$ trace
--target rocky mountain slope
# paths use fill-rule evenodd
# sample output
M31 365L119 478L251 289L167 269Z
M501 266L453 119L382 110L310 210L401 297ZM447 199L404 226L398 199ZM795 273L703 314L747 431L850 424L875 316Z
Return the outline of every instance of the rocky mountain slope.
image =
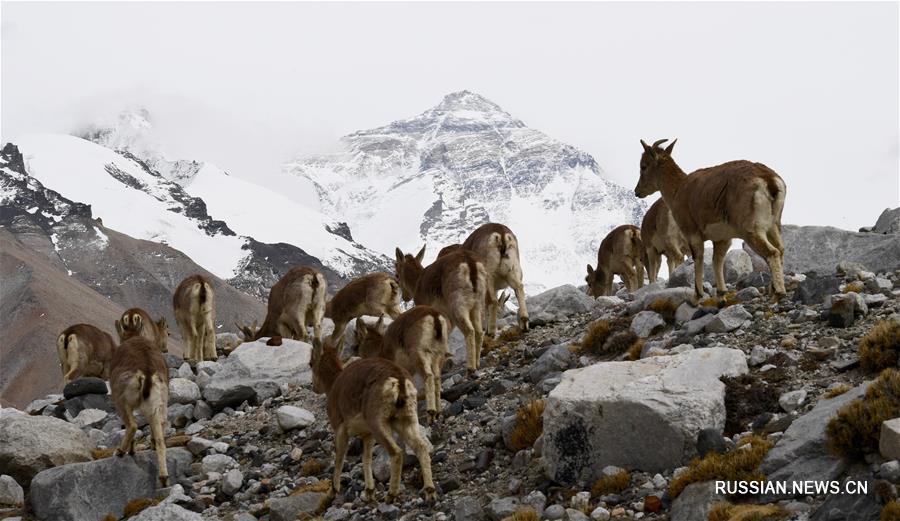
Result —
M347 222L360 243L391 256L395 247L416 251L426 242L432 258L443 245L460 242L475 228L487 221L505 222L519 237L527 286L531 292L584 278L584 263L595 260L598 244L610 229L625 222L638 224L647 206L629 190L606 180L600 167L590 155L530 128L488 99L466 90L449 94L438 105L418 115L382 127L356 132L341 139L339 153L301 157L285 166L285 171L308 182L318 194L322 213Z
M94 216L91 206L68 199L27 174L23 157L14 145L8 144L0 152L0 228L3 234L2 267L5 275L0 290L0 297L4 310L0 330L4 341L0 347L1 366L0 399L21 406L37 396L59 388L61 381L54 340L60 331L73 323L88 322L114 333L113 321L127 307L140 306L156 317L165 316L170 326L170 348L175 353L181 353L180 336L172 313L171 296L178 283L188 275L199 273L212 278L217 294L217 326L230 328L233 322L263 318L265 308L262 303L236 289L200 266L185 254L164 244L134 238L107 227Z
M323 397L310 392L309 345L288 340L276 347L253 341L195 370L170 357L169 469L176 486L156 491L152 452L121 459L105 457L122 436L119 419L109 412L105 385L75 381L64 398L52 396L25 407L34 417L6 409L0 411L0 469L18 483L6 497L28 497L28 504L6 510L29 519L89 519L111 514L115 519L178 519L287 520L321 517L330 520L509 520L520 509L534 510L539 519L575 521L621 519L688 521L706 519L712 509L720 519L738 519L754 508L758 519L824 520L894 518L900 473L900 410L895 397L900 390L900 270L871 272L860 264L844 261L827 272L788 275L788 296L774 304L761 291L768 281L748 253L736 249L725 259L729 294L692 306L690 281L677 270L669 281L593 300L573 286L562 286L528 298L533 330L522 334L510 313L501 319L502 335L487 345L480 372L469 380L458 362L450 362L443 373L441 415L436 424L421 427L433 445L432 466L440 497L431 505L418 496L421 478L414 456L406 456L402 500L383 504L389 461L382 449L375 449L376 503L362 501L361 443L352 443L338 495L329 490L334 444ZM757 479L762 476L781 482L834 479L842 488L848 479L868 485L868 493L845 494L811 490L785 493L716 494L712 479ZM141 497L166 499L152 507L155 501L127 503ZM456 335L450 341L454 354L463 347ZM233 334L221 334L219 343L234 342ZM115 483L115 487L95 487L100 481ZM146 427L139 441L146 448Z

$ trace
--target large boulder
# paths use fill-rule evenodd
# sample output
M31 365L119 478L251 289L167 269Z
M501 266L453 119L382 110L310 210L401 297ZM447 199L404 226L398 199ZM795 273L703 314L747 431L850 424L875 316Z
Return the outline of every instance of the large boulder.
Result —
M834 275L820 275L812 272L806 274L805 279L799 282L794 294L794 300L807 305L822 303L827 297L833 294L839 293L842 278Z
M283 383L298 384L311 382L309 363L312 346L307 343L284 338L280 346L266 346L267 338L256 341L242 343L226 358L220 363L220 367L210 378L203 389L203 398L215 409L237 405L244 400L253 400L259 397L270 396Z
M34 476L44 470L52 467L91 460L91 442L79 427L59 419L46 416L29 416L4 409L0 415L0 473L8 474L24 487L28 486Z
M714 319L709 322L706 326L706 331L716 333L720 333L729 332L739 328L751 321L753 317L742 305L736 304L723 309L716 314Z
M830 454L826 447L826 425L840 408L864 394L868 384L864 384L833 398L823 398L810 411L793 421L778 442L767 454L760 467L770 481L796 482L811 480L834 480L845 468L845 464L841 459ZM789 498L791 495L772 495L767 500Z
M632 362L606 362L564 372L561 383L549 394L544 414L543 457L544 471L556 482L587 484L599 477L599 469L609 465L652 472L675 468L689 461L696 453L695 441L699 432L706 428L723 429L725 420L724 387L719 377L743 375L748 370L744 355L740 350L724 348L705 348L665 357L653 357Z
M831 227L811 226L797 226L785 225L781 231L785 248L785 272L804 273L811 271L830 274L840 261L858 262L874 272L889 272L900 268L900 242L895 234L881 235L883 234L851 232Z
M32 481L30 499L32 507L38 520L77 521L102 518L110 512L121 518L126 503L134 499L155 497L158 485L158 475L155 451L150 450L137 453L133 456L111 457L89 462L65 465L45 470L36 475ZM183 476L190 467L192 455L184 448L169 448L167 452L167 466L171 482Z
M670 514L670 521L688 521L705 520L709 518L709 514L715 504L725 500L725 496L716 492L716 485L714 481L706 481L689 484L672 503Z
M885 209L879 217L873 229L873 233L884 234L900 234L900 207L892 209Z
M107 383L102 378L94 377L83 377L73 380L64 386L63 392L64 398L69 399L88 394L97 394L106 395L108 391Z
M537 314L541 312L546 312L552 315L563 315L567 316L590 311L597 306L596 302L584 292L572 285L562 285L548 290L535 296L527 297L527 305L530 314Z

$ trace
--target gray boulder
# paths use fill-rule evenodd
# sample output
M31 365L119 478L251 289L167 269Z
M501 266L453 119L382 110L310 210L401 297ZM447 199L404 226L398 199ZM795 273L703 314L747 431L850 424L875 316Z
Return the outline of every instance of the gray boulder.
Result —
M829 296L839 292L842 278L832 275L819 275L815 273L807 273L805 279L799 283L794 295L794 300L807 305L822 303Z
M200 390L196 383L185 378L174 378L169 381L169 404L190 404L195 402L201 398Z
M528 377L531 382L535 383L539 382L547 375L553 372L559 372L567 369L575 362L575 357L569 349L567 345L560 344L551 347L540 356L531 366L528 371Z
M220 367L210 378L203 389L203 397L214 410L241 403L235 401L241 398L253 400L257 396L271 396L274 388L284 383L299 384L311 382L311 372L309 366L309 359L312 347L310 344L284 338L281 346L269 346L265 344L266 338L258 341L242 343L226 358L220 363Z
M725 501L726 497L715 492L715 482L710 481L689 484L672 503L669 520L672 521L695 521L708 519L711 510L715 503Z
M653 333L665 327L665 321L661 315L653 311L641 311L633 317L630 327L633 332L640 338L647 338Z
M103 395L108 394L108 390L106 382L102 379L97 377L82 377L74 380L65 385L63 392L64 398L69 399L88 394L99 394Z
M592 484L601 468L610 465L653 472L679 467L695 455L697 434L704 428L723 429L725 419L724 384L718 379L722 376L736 376L748 372L745 356L740 350L723 348L696 349L672 356L654 357L632 362L606 362L565 372L559 385L549 394L544 414L543 465L547 476L560 483Z
M498 498L491 501L485 509L489 518L493 521L500 521L509 516L511 516L520 508L521 503L518 497L510 497Z
M867 521L887 518L880 518L882 507L878 498L877 486L871 476L850 476L842 482L846 484L848 480L867 482L867 494L841 493L827 495L825 500L810 518L810 521ZM845 485L841 485L843 491Z
M553 315L563 314L567 316L590 311L597 306L596 302L584 292L572 285L563 285L546 291L535 296L527 297L527 304L530 315L545 311Z
M34 477L31 483L31 504L38 519L60 521L80 521L90 519L102 519L108 512L121 517L125 506L131 499L153 497L157 494L158 476L155 452L150 450L137 453L133 456L111 457L93 461L66 465L44 470ZM177 480L189 469L192 455L183 448L167 449L167 466L171 482Z
M285 405L278 408L276 412L276 416L277 422L282 431L287 431L299 428L304 428L312 424L316 417L309 411L302 408L289 405Z
M20 484L27 487L34 476L46 468L91 460L91 452L92 444L82 430L77 426L55 418L44 416L31 416L4 411L0 418L0 468L2 472L11 476Z
M739 328L751 321L753 317L742 305L738 304L723 308L706 326L706 331L714 333L720 333L729 332Z
M885 209L879 217L873 229L873 233L884 234L900 234L900 207L892 209Z
M0 475L0 506L21 506L24 502L24 490L11 476L5 475Z
M832 273L836 265L842 261L858 262L874 272L889 272L900 268L900 243L895 234L881 235L883 234L851 232L831 227L785 225L781 231L785 248L785 272L806 273L812 271L820 273Z
M840 459L830 454L827 449L825 429L828 422L840 408L863 395L868 384L864 384L833 398L822 398L810 411L793 421L776 445L768 453L762 463L760 468L767 476L770 481L785 481L828 480L835 479L845 469L845 463ZM774 495L765 500L785 499L793 496L789 495L780 496Z
M324 510L328 505L329 496L327 494L318 492L304 492L299 494L281 498L272 499L269 501L270 511L269 518L273 521L294 521L304 515L311 517Z
M199 514L188 510L174 503L164 503L142 510L138 515L130 519L130 521L202 521L203 517Z
M879 451L882 456L887 459L900 459L900 418L896 418L882 422L879 441Z
M723 266L723 271L726 283L735 283L740 279L754 271L754 267L750 255L745 251L741 249L734 249L727 252Z

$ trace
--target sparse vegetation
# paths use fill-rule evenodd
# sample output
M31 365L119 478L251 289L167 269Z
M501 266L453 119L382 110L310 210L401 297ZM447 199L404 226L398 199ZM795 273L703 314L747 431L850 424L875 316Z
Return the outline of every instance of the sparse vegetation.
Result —
M670 299L658 298L649 304L648 309L660 314L666 322L670 324L674 322L678 305Z
M734 377L722 377L721 381L726 385L725 398L726 420L724 430L725 435L729 436L746 431L747 425L762 413L779 410L778 400L779 394L778 390L755 374L746 374Z
M123 510L124 518L127 518L135 516L147 508L157 505L162 499L138 498L132 500L127 503Z
M747 504L741 504L737 505L727 502L719 502L714 505L708 517L709 521L775 521L788 518L790 514L787 510L776 505L767 504L763 505Z
M522 337L522 332L520 328L515 326L507 328L500 332L498 336L497 340L504 343L520 340Z
M826 429L829 450L837 455L849 458L863 458L865 454L878 451L881 422L900 416L900 370L886 369L869 387L862 398L854 401L840 409L835 417L830 420Z
M841 384L831 389L825 393L825 397L830 399L841 395L849 391L852 387L846 384Z
M602 319L593 322L589 325L584 337L578 347L579 354L592 354L597 355L603 352L603 345L610 334L612 330L609 321Z
M878 322L861 340L858 351L862 368L870 372L876 372L891 367L896 367L900 356L900 322L889 319Z
M879 519L881 521L900 521L900 502L894 500L886 503L882 509Z
M301 476L314 476L319 474L324 468L324 464L320 461L316 459L307 459L301 466Z
M533 400L519 409L516 414L516 421L510 436L511 448L516 451L532 447L535 441L543 433L543 421L542 416L545 406L545 400Z
M503 521L540 521L540 518L534 510L530 508L522 508L517 510L514 514L503 519Z
M855 292L856 293L862 293L864 290L864 286L862 282L858 281L854 281L846 284L843 288L843 293Z
M311 492L316 492L323 493L330 492L332 488L332 483L328 480L320 480L313 483L302 485L292 491L290 495L298 495L302 493Z
M628 359L631 361L639 360L645 344L645 339L638 339L634 341L628 349Z
M628 471L623 470L615 474L608 476L604 476L598 479L592 486L591 493L593 497L598 497L610 494L616 494L626 489L630 484L631 478Z
M96 460L103 459L107 458L111 456L115 453L115 448L95 448L91 450L92 459Z
M610 354L618 355L629 351L635 344L640 343L642 348L643 342L634 332L628 329L617 333L609 338L604 347L604 351ZM640 353L638 350L638 358Z
M690 464L689 468L671 482L669 488L670 497L675 498L691 483L716 479L732 481L760 481L765 479L765 475L759 471L758 467L773 444L761 436L751 435L740 440L736 449L724 454L711 452L701 459L696 459Z

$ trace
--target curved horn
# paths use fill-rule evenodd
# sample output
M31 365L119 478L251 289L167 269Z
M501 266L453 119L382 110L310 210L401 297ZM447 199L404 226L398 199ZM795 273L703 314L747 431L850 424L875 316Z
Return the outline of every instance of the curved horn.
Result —
M667 139L660 139L653 143L652 147L655 148L660 147L658 146L665 142L669 140Z

